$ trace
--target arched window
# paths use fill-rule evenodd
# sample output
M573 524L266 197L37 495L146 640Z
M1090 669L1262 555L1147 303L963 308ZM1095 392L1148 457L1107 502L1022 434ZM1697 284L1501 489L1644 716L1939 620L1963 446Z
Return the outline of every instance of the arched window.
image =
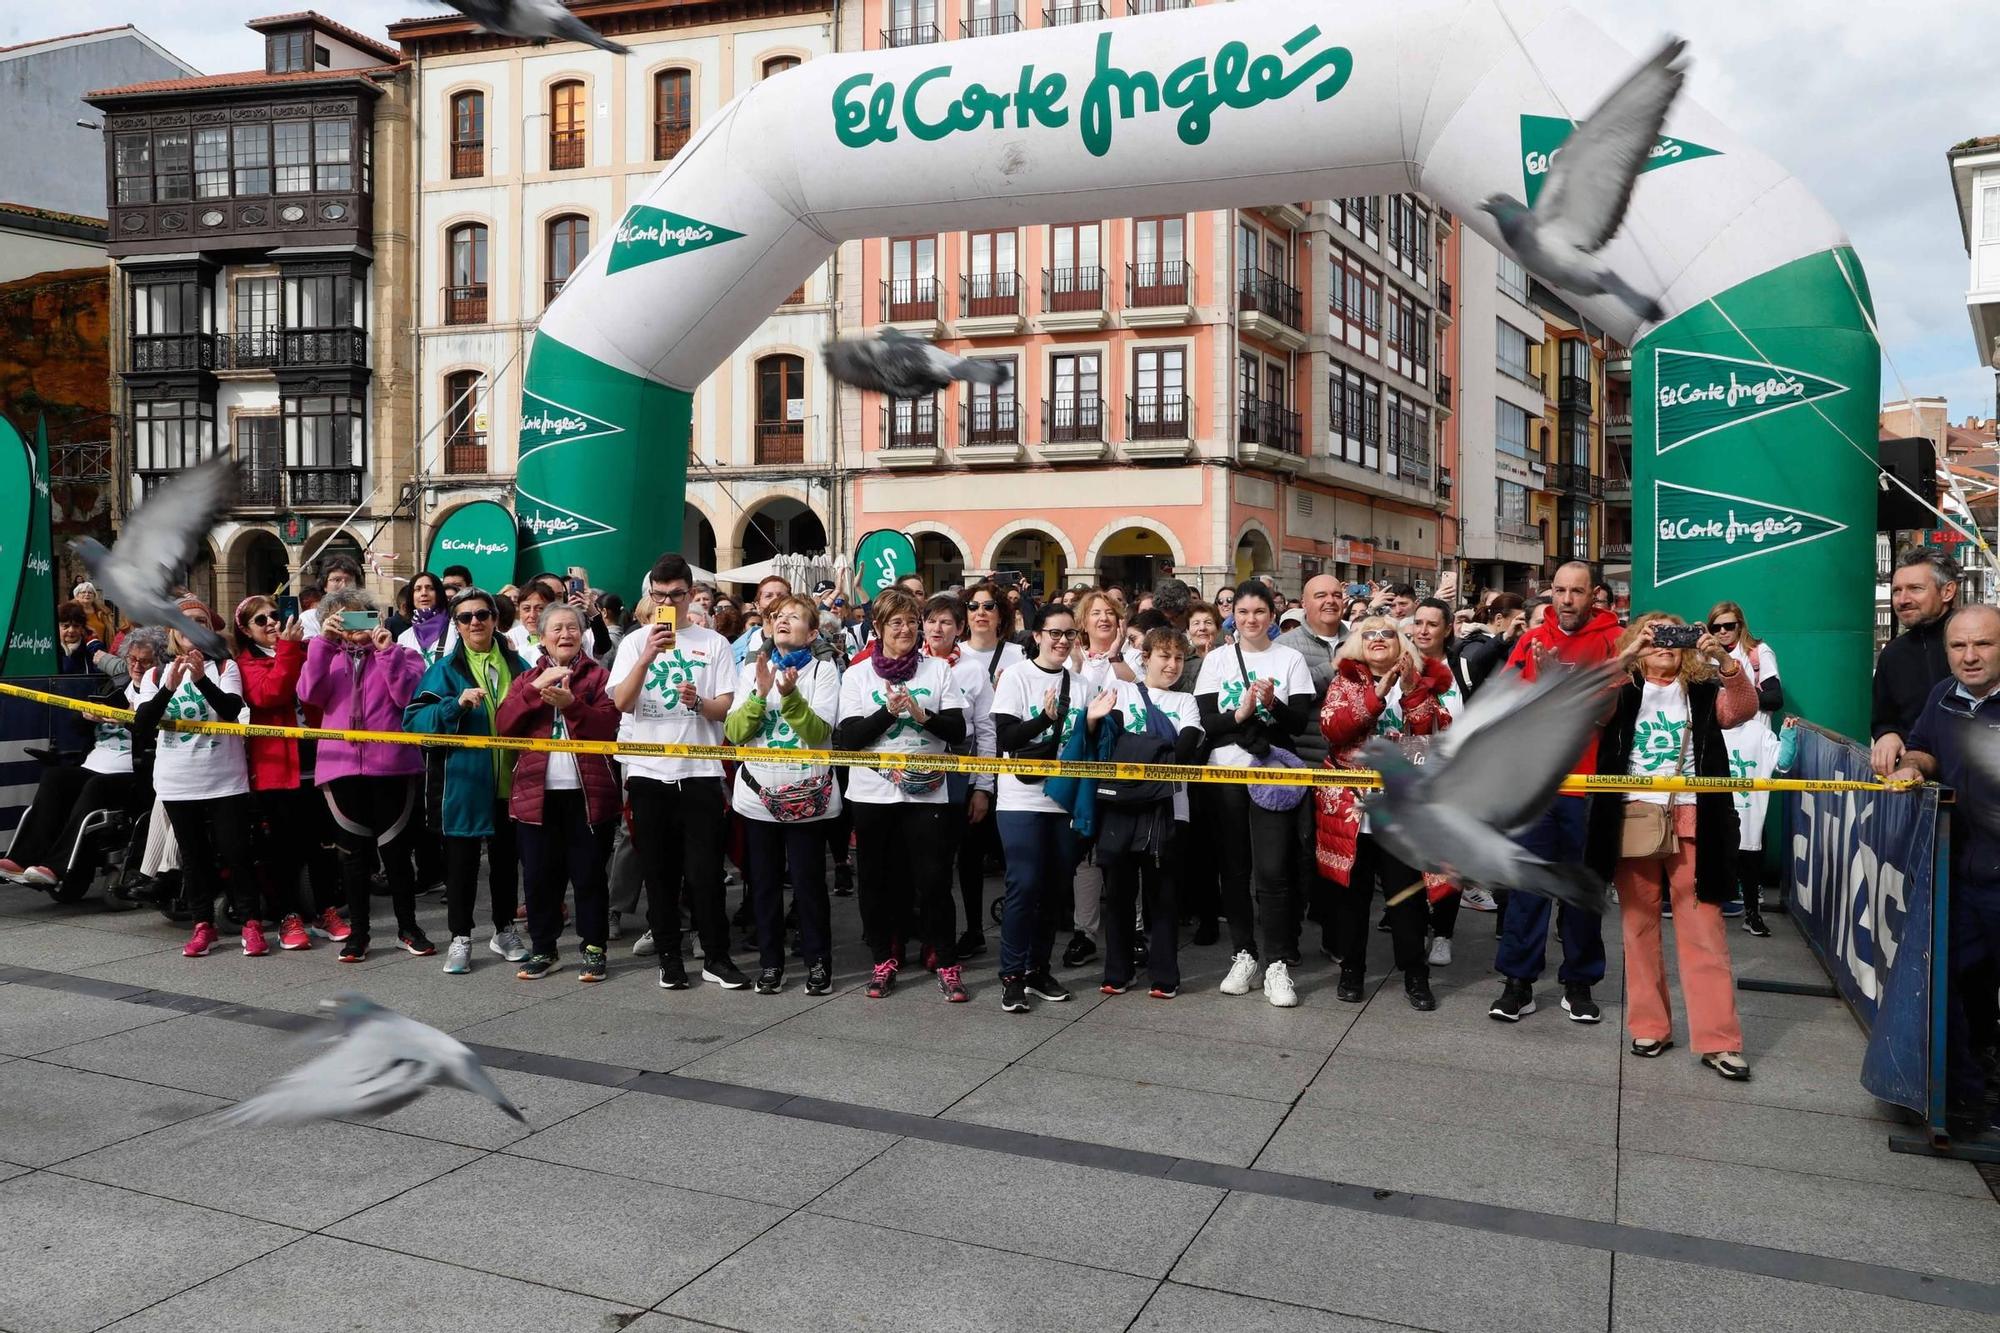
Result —
M555 84L551 89L550 140L549 166L551 170L582 168L586 161L586 105L584 84L576 79Z
M445 472L449 474L482 474L488 472L486 432L484 428L482 395L480 391L481 371L466 370L447 375L444 382L445 402Z
M457 94L451 99L451 177L455 179L479 177L485 175L485 98L482 92L470 91Z
M762 77L767 79L797 67L801 64L800 58L794 55L773 56L762 63Z
M487 323L488 229L484 224L468 223L452 228L447 235L449 282L445 292L445 324Z
M801 356L789 354L773 354L759 359L756 364L757 396L755 430L755 461L759 463L804 463L804 362Z
M553 301L563 285L582 263L590 248L590 221L582 215L564 215L550 221L547 226L545 301Z
M660 71L654 78L655 116L654 159L662 161L672 159L689 140L692 128L691 84L693 79L689 70L676 68Z

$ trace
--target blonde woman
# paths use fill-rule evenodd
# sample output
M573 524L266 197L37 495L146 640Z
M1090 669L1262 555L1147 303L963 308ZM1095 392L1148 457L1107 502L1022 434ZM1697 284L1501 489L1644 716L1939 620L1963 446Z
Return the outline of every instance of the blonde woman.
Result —
M1784 701L1777 659L1771 647L1753 635L1742 607L1731 600L1717 603L1707 615L1708 630L1747 674L1758 695L1758 710L1749 720L1725 733L1733 776L1755 778L1773 776L1779 747L1779 727ZM1725 917L1741 914L1744 931L1760 937L1771 934L1761 914L1762 844L1769 796L1762 792L1736 792L1735 807L1741 824L1737 876L1742 893L1740 908L1734 901L1723 905Z
M1626 1017L1634 1056L1656 1058L1672 1046L1672 1021L1661 934L1661 899L1671 897L1680 975L1687 1005L1690 1039L1705 1065L1733 1082L1749 1079L1721 905L1734 888L1738 822L1730 792L1601 792L1590 798L1587 862L1593 870L1614 880L1621 906L1627 985ZM1644 777L1728 777L1731 771L1724 733L1755 714L1758 700L1745 670L1704 627L1690 649L1657 643L1661 627L1683 624L1676 616L1650 612L1637 618L1620 639L1618 662L1630 673L1597 743L1598 773ZM1641 805L1665 806L1665 821L1647 817Z

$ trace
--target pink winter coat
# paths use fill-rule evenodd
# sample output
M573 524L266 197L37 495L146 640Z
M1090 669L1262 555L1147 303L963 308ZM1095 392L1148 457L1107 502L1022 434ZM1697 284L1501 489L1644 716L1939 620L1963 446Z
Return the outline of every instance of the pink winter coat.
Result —
M389 732L403 732L403 714L425 669L419 653L393 643L383 647L351 651L317 635L309 641L298 690L301 701L320 710L325 728ZM422 751L417 745L321 740L317 747L316 784L351 776L390 777L416 776L423 771Z

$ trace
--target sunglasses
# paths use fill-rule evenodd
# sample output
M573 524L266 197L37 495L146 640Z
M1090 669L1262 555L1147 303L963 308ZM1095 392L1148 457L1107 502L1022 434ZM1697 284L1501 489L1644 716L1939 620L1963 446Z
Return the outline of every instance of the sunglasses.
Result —
M1741 621L1711 621L1707 626L1712 633L1719 633L1739 630L1741 626Z
M1052 640L1057 641L1072 640L1078 637L1080 631L1074 628L1068 629L1045 629L1040 631Z
M457 613L454 617L457 623L464 624L480 623L494 619L494 613L490 610L470 610Z
M974 611L997 611L998 603L991 600L968 602L968 609Z
M277 626L282 623L276 615L261 612L248 618L248 624L261 627L270 626Z
M1393 641L1397 636L1397 631L1378 628L1364 631L1360 635L1364 642Z

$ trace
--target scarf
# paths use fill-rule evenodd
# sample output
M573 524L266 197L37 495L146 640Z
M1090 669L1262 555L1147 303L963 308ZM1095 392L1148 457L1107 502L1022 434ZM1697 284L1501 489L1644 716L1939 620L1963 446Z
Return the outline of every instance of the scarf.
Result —
M496 714L498 705L511 687L512 673L501 650L501 642L497 639L485 653L474 652L461 638L460 644L473 680L485 690L484 709L488 723L488 734L497 734ZM497 799L505 799L511 795L511 781L515 752L496 748L493 753Z
M903 683L909 681L915 674L921 658L921 648L913 646L910 651L899 657L890 657L878 648L873 658L875 670L882 679L891 683Z
M960 659L960 650L956 643L949 654L939 658L949 666L955 667ZM923 651L926 656L937 657L940 656L930 652L927 647Z
M812 650L809 646L778 653L773 645L770 663L773 671L800 670L806 667L812 660Z
M429 658L445 635L449 622L445 613L437 607L414 610L411 619L411 628L422 652Z

